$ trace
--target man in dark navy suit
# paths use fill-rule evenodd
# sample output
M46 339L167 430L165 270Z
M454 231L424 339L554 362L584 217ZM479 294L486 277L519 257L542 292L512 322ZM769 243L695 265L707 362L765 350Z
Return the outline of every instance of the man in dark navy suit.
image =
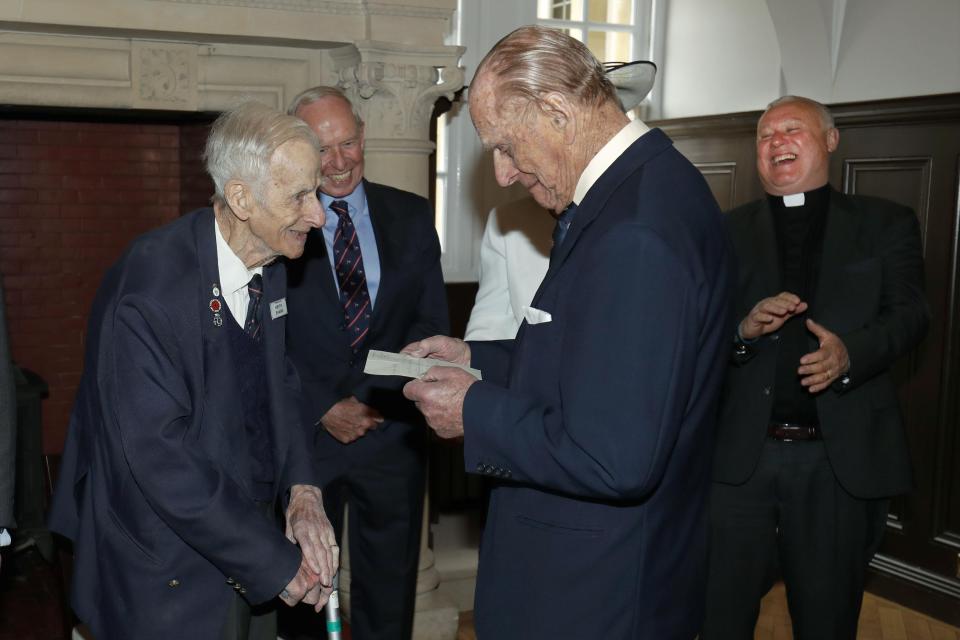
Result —
M324 480L325 505L340 539L345 505L349 505L350 619L352 637L358 640L397 640L411 637L425 481L425 428L422 418L401 393L403 379L369 376L362 372L369 349L396 351L412 341L448 330L448 313L440 263L440 248L430 204L422 196L364 180L364 123L342 91L333 87L314 87L294 99L288 111L306 121L320 138L323 181L319 195L329 215L323 227L310 232L303 259L290 267L288 351L302 377L308 422L317 424L314 449Z
M75 557L72 592L73 607L98 640L161 639L276 640L276 623L269 602L278 596L289 606L303 600L319 609L326 600L337 564L334 534L323 510L318 482L297 410L299 388L295 372L284 358L285 272L274 258L300 256L309 230L323 224L324 214L315 192L321 180L319 147L315 135L301 121L254 102L221 115L211 130L204 155L216 188L212 208L198 210L135 240L103 279L89 318L84 373L72 415L60 476L50 515L51 528L73 540ZM279 502L286 503L286 536L274 516Z
M929 314L923 293L923 265L919 221L910 209L882 199L840 194L828 182L830 159L840 140L829 110L808 98L786 96L771 103L757 124L757 170L768 197L733 210L726 217L740 265L735 310L739 325L730 336L731 361L722 400L711 507L711 543L707 617L703 635L706 640L752 639L762 597L769 588L778 563L784 579L794 635L799 640L854 640L867 565L878 548L885 528L889 498L911 489L911 467L891 369L895 360L915 347L925 334Z
M454 367L436 367L404 388L440 436L463 436L467 470L495 478L481 547L475 611L478 637L502 640L565 638L691 640L702 621L706 563L706 506L719 389L732 327L729 308L734 272L720 212L702 176L660 131L627 119L601 66L583 44L551 28L523 27L501 40L481 62L470 88L470 113L484 147L491 149L499 184L522 183L541 206L560 214L548 270L514 341L466 343L441 336L411 344L405 351L415 356L433 356L482 369L482 383Z

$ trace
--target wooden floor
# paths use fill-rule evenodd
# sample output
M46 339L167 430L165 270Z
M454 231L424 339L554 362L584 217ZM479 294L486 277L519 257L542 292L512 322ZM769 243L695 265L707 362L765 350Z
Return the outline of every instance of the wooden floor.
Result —
M857 640L960 640L960 630L873 595L866 594L862 605ZM783 584L777 584L762 602L754 640L793 640ZM476 640L472 611L461 614L457 640Z

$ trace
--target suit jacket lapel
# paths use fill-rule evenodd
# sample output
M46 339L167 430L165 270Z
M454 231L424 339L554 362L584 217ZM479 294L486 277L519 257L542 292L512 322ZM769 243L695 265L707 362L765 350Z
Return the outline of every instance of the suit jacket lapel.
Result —
M552 258L548 270L531 306L536 306L541 293L553 278L575 246L583 233L600 213L614 190L635 171L655 155L673 143L660 129L653 129L634 141L627 149L597 180L589 190L578 207L572 223L559 249Z
M764 195L755 211L753 224L749 225L752 235L737 254L741 256L754 256L749 263L753 268L742 269L741 277L744 281L741 290L749 292L746 298L751 306L761 299L775 295L782 289L782 275L780 271L780 264L777 239L774 227L773 215L766 197ZM743 316L750 309L741 310ZM741 257L741 265L747 262Z
M857 236L858 228L856 221L840 192L831 191L824 234L820 269L810 315L819 322L823 319L823 314L826 309L843 308L844 306L839 298L843 295L837 275L843 272L844 265L857 258L852 257L854 248L858 246Z
M364 180L364 187L368 209L374 231L380 267L380 278L376 301L373 307L370 334L375 335L389 315L383 311L384 307L390 308L388 303L394 293L397 270L403 245L403 232L402 221L399 216L392 215L390 204L375 186Z
M235 481L249 490L249 472L246 439L239 416L236 383L236 371L226 323L234 321L223 297L218 266L214 216L211 209L198 216L193 228L197 248L200 276L198 300L203 347L204 402L207 410L214 410L216 415L212 420L222 432L221 439L230 454L222 459ZM213 311L214 301L219 302L219 312Z
M288 451L284 435L289 433L285 415L287 408L287 391L285 383L285 315L274 318L271 312L271 304L281 299L285 301L286 289L286 273L283 264L274 264L263 269L264 289L262 325L264 333L264 352L270 407L272 441L275 460L279 451ZM283 460L278 460L277 469L283 468Z

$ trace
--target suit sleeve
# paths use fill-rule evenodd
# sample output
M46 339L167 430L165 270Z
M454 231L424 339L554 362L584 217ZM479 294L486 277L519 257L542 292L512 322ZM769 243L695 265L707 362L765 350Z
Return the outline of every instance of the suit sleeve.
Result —
M872 319L862 327L840 336L847 349L851 364L847 388L851 388L889 369L897 359L916 346L925 335L929 322L929 310L923 291L923 264L921 240L918 221L911 210L898 208L894 217L882 228L877 253L882 265L882 277L879 309Z
M697 287L684 260L656 234L639 225L630 225L603 236L591 250L596 257L578 273L562 312L566 314L559 379L559 405L482 381L471 386L465 399L464 410L466 469L493 460L511 470L513 480L578 496L602 499L642 499L657 486L677 439L689 400L699 351Z
M288 444L283 468L280 472L279 486L287 493L293 485L300 484L320 486L320 477L314 464L312 435L314 422L304 415L302 408L303 394L297 369L289 358L284 357L285 372L284 383L285 402L283 406L286 422L276 428L285 429L285 437ZM285 507L289 496L283 495Z
M512 339L516 335L518 324L511 303L505 242L505 238L499 227L496 208L489 215L480 247L479 286L465 333L465 340L495 340Z
M449 310L446 297L446 292L440 260L441 252L438 236L432 224L432 218L427 210L425 219L429 222L422 231L424 242L422 249L423 255L423 263L427 265L424 275L423 285L417 305L416 318L406 333L405 344L431 336L450 333Z
M216 407L198 406L188 392L187 375L198 375L184 366L182 337L159 304L139 296L125 296L119 303L113 319L113 340L101 346L108 364L102 385L109 427L117 431L124 454L138 487L156 514L181 538L224 573L246 586L251 603L263 602L275 596L296 574L300 561L300 551L286 539L273 523L259 514L253 502L216 461L194 445L197 412L213 413ZM225 428L232 425L217 425L216 415L203 416L203 428Z

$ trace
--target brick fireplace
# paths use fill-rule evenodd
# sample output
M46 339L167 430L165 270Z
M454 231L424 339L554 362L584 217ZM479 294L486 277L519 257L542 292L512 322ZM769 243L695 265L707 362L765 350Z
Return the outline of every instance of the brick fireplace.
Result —
M13 358L19 365L37 373L49 384L49 395L43 405L43 452L61 452L72 403L81 376L88 311L102 276L133 238L206 203L213 190L200 159L208 124L192 116L185 122L92 116L31 119L26 115L0 122L0 273L4 280Z

